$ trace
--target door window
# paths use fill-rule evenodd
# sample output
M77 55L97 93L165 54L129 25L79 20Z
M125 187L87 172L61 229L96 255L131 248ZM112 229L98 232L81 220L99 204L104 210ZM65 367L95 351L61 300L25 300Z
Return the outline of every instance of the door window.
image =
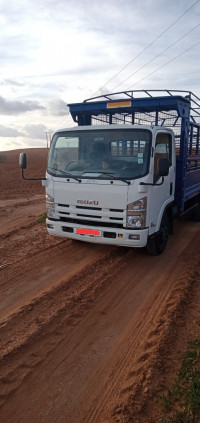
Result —
M171 135L169 134L164 133L160 133L157 135L155 148L154 165L154 181L158 179L159 175L158 174L158 162L159 158L168 158L170 167L172 163L172 146Z

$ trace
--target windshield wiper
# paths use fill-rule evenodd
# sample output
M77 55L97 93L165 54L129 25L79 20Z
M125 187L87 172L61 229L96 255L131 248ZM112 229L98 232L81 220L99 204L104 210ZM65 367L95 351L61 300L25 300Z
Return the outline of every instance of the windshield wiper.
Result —
M112 173L101 171L88 171L86 172L86 171L82 173L97 173L109 176L111 178L109 179L115 180L119 180L128 184L129 185L130 185L130 181L128 181L125 179L123 179L119 177L114 176Z
M81 180L77 178L68 172L64 171L60 169L48 168L49 169L55 172L59 172L66 176L70 177L75 180L79 182L80 184ZM60 175L55 175L58 176Z
M115 180L119 180L128 184L129 185L130 185L130 181L128 181L125 179L120 178L115 176L111 173L106 172L102 171L104 172L100 171L102 172L100 173L111 177L111 179Z

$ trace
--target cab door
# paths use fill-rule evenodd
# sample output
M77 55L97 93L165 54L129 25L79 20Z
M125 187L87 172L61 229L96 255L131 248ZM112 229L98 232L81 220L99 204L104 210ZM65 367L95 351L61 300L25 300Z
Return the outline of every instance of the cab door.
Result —
M168 204L172 202L174 198L175 174L175 153L173 152L174 146L174 139L171 133L162 131L156 133L154 156L153 181L151 200L150 199L149 222L149 234L151 234L159 231L161 224L162 219L165 213L166 208ZM163 178L158 174L158 163L160 158L167 158L169 162L169 174Z

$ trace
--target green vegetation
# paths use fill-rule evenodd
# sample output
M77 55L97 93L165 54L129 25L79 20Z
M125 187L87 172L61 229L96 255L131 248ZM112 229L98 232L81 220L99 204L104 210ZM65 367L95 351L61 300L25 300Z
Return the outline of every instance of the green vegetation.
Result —
M44 213L38 218L36 222L39 223L44 223L45 222L47 217L47 213L46 212Z
M189 350L185 353L180 371L179 371L177 379L174 383L172 389L168 391L168 395L163 395L162 400L166 413L169 417L165 417L159 420L157 423L200 423L200 338L199 338L189 343Z

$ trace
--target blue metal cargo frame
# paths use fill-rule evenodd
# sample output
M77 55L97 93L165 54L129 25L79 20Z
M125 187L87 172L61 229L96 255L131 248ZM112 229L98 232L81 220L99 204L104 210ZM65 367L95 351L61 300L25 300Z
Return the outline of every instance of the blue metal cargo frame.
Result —
M190 91L170 90L132 90L103 95L87 99L81 103L68 104L73 120L79 125L114 124L140 124L152 126L158 126L170 128L174 131L176 146L176 167L177 165L176 175L175 200L180 210L184 209L185 202L200 194L200 99Z

